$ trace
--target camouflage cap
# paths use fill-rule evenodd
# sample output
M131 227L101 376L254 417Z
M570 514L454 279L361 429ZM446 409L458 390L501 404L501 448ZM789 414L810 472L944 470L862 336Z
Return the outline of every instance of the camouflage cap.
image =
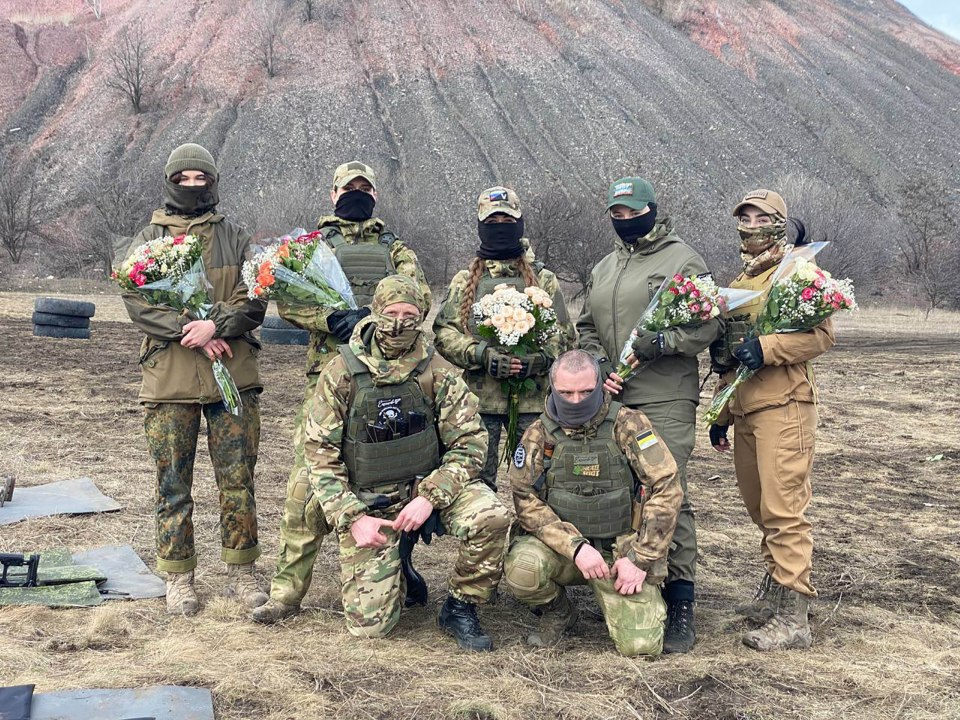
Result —
M764 189L758 189L747 193L739 203L734 208L732 214L735 217L739 216L741 209L746 206L754 206L767 213L785 218L787 217L787 207L785 201L779 193Z
M397 303L409 303L415 305L423 315L426 311L426 302L422 291L418 283L411 277L404 275L391 275L380 281L377 286L370 306L374 312L382 312L387 306Z
M617 180L609 186L607 196L607 210L616 205L623 205L636 210L641 210L649 204L657 202L652 184L644 178L638 177L625 177Z
M376 178L374 170L370 166L358 161L350 161L337 167L334 174L333 183L333 189L337 190L346 185L355 178L362 177L369 181L371 185L376 189Z
M519 219L522 215L519 198L516 192L511 189L501 186L496 186L485 190L479 195L477 213L478 219L482 222L492 215L498 213L502 213L514 218Z

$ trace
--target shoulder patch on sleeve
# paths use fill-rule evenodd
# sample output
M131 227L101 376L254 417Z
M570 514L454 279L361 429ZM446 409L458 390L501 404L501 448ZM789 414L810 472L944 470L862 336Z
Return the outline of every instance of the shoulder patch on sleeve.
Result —
M526 451L524 446L521 442L517 447L513 457L513 461L514 465L517 469L522 469L524 466L526 458Z
M653 431L648 429L636 435L635 440L639 449L642 451L652 447L658 443L658 440Z

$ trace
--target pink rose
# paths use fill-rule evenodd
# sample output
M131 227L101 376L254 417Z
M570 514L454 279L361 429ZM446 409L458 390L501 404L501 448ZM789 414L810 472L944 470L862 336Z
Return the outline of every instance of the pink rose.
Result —
M813 298L815 294L815 289L808 287L803 289L801 296L802 300L807 301Z
M713 307L713 306L710 302L706 301L704 301L701 306L701 308L703 312L708 314L712 311Z
M676 273L673 277L674 282L679 283L677 284L682 283L684 279L682 275Z
M175 237L172 244L175 245L179 245L183 244L185 238L184 234L179 236Z
M688 282L684 284L683 288L682 288L684 293L690 294L694 289L695 291L695 287L692 283Z
M700 312L701 308L700 304L698 303L693 303L690 305L690 309L694 312Z
M690 293L691 297L695 298L699 298L701 294L699 290L695 288Z
M674 295L679 295L680 291L677 287L672 287L668 290Z
M819 289L823 288L825 282L824 278L821 276L816 279L815 280L813 284L815 288Z
M146 282L146 277L142 274L137 274L133 279L134 283L138 286L143 286Z

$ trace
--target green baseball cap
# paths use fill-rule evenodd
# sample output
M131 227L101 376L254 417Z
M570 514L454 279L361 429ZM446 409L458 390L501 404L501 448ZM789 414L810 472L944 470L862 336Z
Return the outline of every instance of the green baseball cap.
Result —
M640 177L624 177L613 182L609 187L607 195L607 210L616 205L623 205L636 210L641 210L649 204L656 202L655 192L650 182Z

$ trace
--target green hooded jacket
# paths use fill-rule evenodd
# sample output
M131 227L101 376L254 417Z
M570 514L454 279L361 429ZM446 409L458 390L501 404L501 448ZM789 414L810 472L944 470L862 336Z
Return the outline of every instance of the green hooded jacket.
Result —
M649 234L632 247L617 239L614 251L603 258L593 269L587 296L576 326L579 336L579 346L599 359L606 358L615 370L623 345L664 279L678 273L686 277L709 272L703 259L674 233L671 219L664 215ZM721 333L721 322L716 318L698 327L670 328L664 331L664 355L626 381L621 401L631 407L680 399L699 400L699 370L696 356Z

